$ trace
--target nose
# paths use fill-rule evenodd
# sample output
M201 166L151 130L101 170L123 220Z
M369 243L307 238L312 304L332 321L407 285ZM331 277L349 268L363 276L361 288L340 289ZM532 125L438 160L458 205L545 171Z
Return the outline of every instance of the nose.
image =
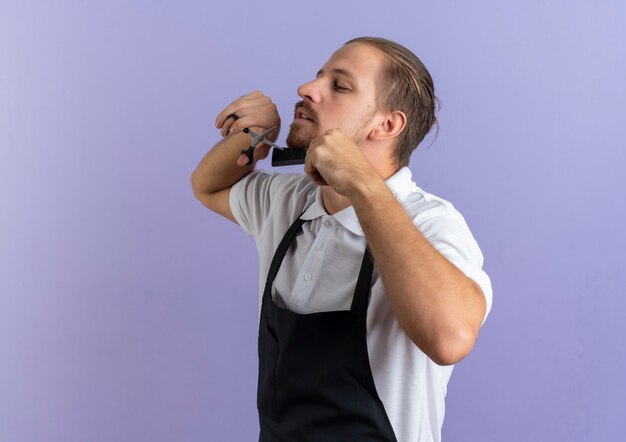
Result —
M317 79L316 79L302 85L297 89L297 93L300 97L304 99L308 99L312 102L316 103L320 101L320 96Z

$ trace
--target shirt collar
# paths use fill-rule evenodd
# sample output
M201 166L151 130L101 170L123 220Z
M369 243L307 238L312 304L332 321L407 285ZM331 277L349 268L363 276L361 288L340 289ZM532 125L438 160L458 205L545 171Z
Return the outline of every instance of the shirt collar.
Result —
M401 167L395 174L388 178L385 182L393 194L399 202L403 202L410 193L416 188L416 184L412 180L412 171L407 167ZM353 207L352 205L336 213L332 216L347 229L353 233L360 236L364 235ZM305 220L312 220L319 217L331 217L324 208L323 204L321 191L318 186L316 192L314 201L300 217Z

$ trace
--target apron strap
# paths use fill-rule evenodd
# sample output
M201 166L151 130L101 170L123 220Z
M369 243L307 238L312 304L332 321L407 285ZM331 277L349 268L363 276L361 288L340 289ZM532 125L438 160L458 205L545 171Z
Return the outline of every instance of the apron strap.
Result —
M360 270L351 305L350 311L365 314L367 311L371 288L371 281L373 270L374 260L367 245L366 246Z
M266 281L265 291L264 296L270 296L271 292L271 288L285 255L293 240L300 230L305 221L299 217L290 227L284 236L277 249L272 260Z

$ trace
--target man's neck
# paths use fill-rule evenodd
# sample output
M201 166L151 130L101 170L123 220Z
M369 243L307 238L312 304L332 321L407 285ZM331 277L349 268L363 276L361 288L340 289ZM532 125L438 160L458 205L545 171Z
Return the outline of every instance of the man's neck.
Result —
M352 205L351 201L348 198L341 195L336 192L329 186L321 186L320 188L322 196L322 200L325 211L330 215L332 215ZM379 172L380 177L385 181L395 174L398 170L390 170L383 172Z
M350 206L351 204L350 200L334 191L331 186L321 186L322 201L325 210L329 215L333 215L338 212Z

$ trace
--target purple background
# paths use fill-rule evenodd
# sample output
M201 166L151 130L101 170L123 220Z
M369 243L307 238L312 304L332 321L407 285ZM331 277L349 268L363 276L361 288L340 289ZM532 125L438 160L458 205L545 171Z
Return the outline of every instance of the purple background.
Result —
M38 2L0 1L0 441L27 442L256 440L257 257L254 243L237 226L209 212L194 199L188 178L200 159L219 138L213 119L234 98L258 88L275 99L283 118L283 144L299 85L311 79L334 50L355 35L378 35L397 40L415 51L432 73L442 104L439 136L431 148L421 147L410 163L418 186L451 201L465 216L484 253L494 289L494 306L472 354L458 364L450 382L443 434L446 441L611 441L626 438L625 281L626 221L623 174L626 128L626 7L622 1L407 2L365 3L360 1L299 3L245 2L86 1Z

